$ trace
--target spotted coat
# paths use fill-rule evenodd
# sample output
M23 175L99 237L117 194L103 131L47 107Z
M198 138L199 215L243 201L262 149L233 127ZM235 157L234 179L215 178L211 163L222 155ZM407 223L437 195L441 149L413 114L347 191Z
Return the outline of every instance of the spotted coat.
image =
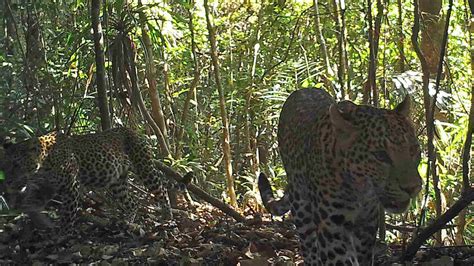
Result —
M284 197L278 200L274 198L267 177L262 174L259 179L260 192L264 203L269 211L277 215L282 215L290 209L300 238L301 250L306 265L373 265L373 259L380 204L389 211L397 213L404 211L408 207L410 199L418 193L421 187L421 180L417 170L420 159L419 145L412 125L408 118L410 105L409 97L393 110L382 109L363 105L356 105L348 101L336 103L325 91L318 89L302 89L292 93L286 101L280 115L278 131L278 139L281 157L287 174L288 184Z
M84 135L67 136L54 133L15 144L5 145L5 153L2 165L5 170L6 178L3 190L6 194L8 202L27 213L33 213L39 211L54 197L63 203L60 210L63 229L71 229L75 223L78 209L81 187L92 190L99 189L107 189L118 202L120 207L124 210L126 216L132 216L135 205L129 193L128 172L131 171L135 173L147 189L157 195L158 201L164 211L162 215L166 218L171 218L171 211L167 192L168 182L163 175L155 166L153 154L145 138L128 128L116 128L102 132Z

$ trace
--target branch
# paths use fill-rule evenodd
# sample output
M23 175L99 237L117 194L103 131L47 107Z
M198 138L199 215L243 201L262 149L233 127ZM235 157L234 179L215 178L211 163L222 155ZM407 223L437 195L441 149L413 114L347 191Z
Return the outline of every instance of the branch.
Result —
M465 208L472 202L474 201L474 187L470 187L465 193L463 193L456 203L442 215L437 218L433 223L420 232L417 236L408 246L405 252L401 257L401 261L409 261L413 259L416 253L423 243L431 236L446 225L449 222L453 219Z
M209 203L234 219L239 222L247 222L246 218L244 217L227 204L212 196L197 186L193 184L188 184L187 189L203 200ZM168 176L170 176L178 182L183 183L187 183L188 180L183 180L183 177L177 172L173 169L169 167L161 162L157 161L156 166Z

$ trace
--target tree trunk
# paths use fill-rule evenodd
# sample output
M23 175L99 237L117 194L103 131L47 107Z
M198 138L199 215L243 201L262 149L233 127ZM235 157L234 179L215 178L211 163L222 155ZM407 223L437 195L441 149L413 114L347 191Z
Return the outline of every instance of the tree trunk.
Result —
M345 65L346 65L344 53L344 37L343 32L342 13L343 13L339 4L341 2L338 0L332 0L333 7L336 27L338 30L337 39L338 37L338 60L339 58L338 67L338 80L340 87L339 93L342 99L346 98L345 97L345 82L346 70ZM338 98L337 96L336 94L336 98Z
M93 31L94 45L95 50L96 72L97 94L97 98L99 107L101 122L101 126L102 130L106 130L111 128L111 123L109 111L108 106L106 78L105 67L105 59L103 47L104 44L103 37L102 27L100 22L100 18L101 0L92 0L91 7L91 18Z
M444 20L440 14L440 11L442 7L442 0L419 0L419 3L422 21L423 21L424 25L423 29L421 33L422 38L421 41L421 49L425 56L431 74L433 74L437 72L438 65L444 26Z
M2 10L3 19L4 25L3 23L4 28L2 29L5 34L3 43L5 51L5 54L8 60L11 60L15 54L14 37L16 33L10 2L10 0L4 0ZM12 71L7 72L9 73L4 73L5 77L6 90L3 95L8 95L13 87L13 83L14 79L13 78ZM4 97L1 108L2 108L2 118L6 118L11 115L10 110L10 102L9 97Z
M334 89L330 81L333 75L334 77L334 72L331 67L327 49L326 41L325 41L323 33L322 33L320 20L319 5L318 0L313 0L313 5L315 20L315 26L317 34L317 38L319 43L320 49L325 66L325 71L324 69L325 75L324 82L325 82L327 89L332 88L332 92Z
M420 27L419 23L421 14L424 14L421 9L423 2L424 12L439 12L441 3L433 2L424 0L420 1L420 9L418 6L418 0L414 0L415 22L413 28L412 42L416 53L420 60L423 72L423 95L425 111L426 126L428 141L428 165L426 173L427 178L432 175L433 189L435 193L435 205L437 218L441 215L442 211L441 202L441 195L439 185L439 179L436 172L436 161L437 153L434 144L434 113L435 101L438 89L439 89L439 80L441 77L442 61L438 61L436 65L435 71L438 72L436 83L436 93L434 97L432 98L429 93L429 81L433 68L432 63L433 51L423 50L423 44L421 48L420 47L417 40ZM441 231L435 235L437 244L441 245ZM448 27L442 27L441 34L444 32L443 30ZM437 59L440 60L440 55L436 55ZM424 193L428 193L428 186ZM439 53L440 49L437 49L437 53ZM429 5L433 3L433 7ZM440 71L437 70L439 66ZM430 49L434 49L432 46ZM423 217L424 215L419 216Z
M194 73L192 81L183 106L181 118L180 122L181 124L178 130L176 141L176 159L181 158L182 154L182 143L184 135L184 131L186 127L189 114L190 110L190 104L196 93L196 89L200 78L200 70L199 61L197 57L197 46L195 40L194 24L193 19L193 14L190 8L188 11L189 15L188 27L190 31L191 37L191 48L193 60L194 68Z
M4 26L4 30L5 34L4 39L4 47L6 56L10 59L14 56L14 36L16 33L15 27L10 7L10 0L4 0L2 11ZM12 88L13 80L12 73L8 73L6 83L8 89Z
M256 86L255 83L255 75L259 56L261 36L261 29L263 22L264 8L261 8L258 13L257 24L254 35L253 41L250 42L251 47L249 47L249 51L253 51L252 60L250 81L251 83L247 90L245 94L245 117L244 115L245 129L246 153L250 156L246 156L249 161L250 169L251 173L257 178L259 169L258 153L256 143L255 114L254 110L252 108L252 103L254 100L254 94L253 92ZM253 190L257 193L257 182L253 182Z
M449 6L446 17L446 24L443 19L439 19L438 25L440 26L441 30L437 29L436 30L441 33L441 41L437 44L439 48L436 59L438 60L436 67L436 74L435 93L431 102L429 116L427 123L432 125L430 130L434 131L434 115L436 107L436 101L437 97L440 87L440 82L443 75L443 71L444 57L446 53L449 33L449 23L453 5L453 0L449 0ZM437 174L436 164L437 154L435 149L433 149L434 152L432 160L432 173L433 185L435 196L435 205L437 217L441 215L443 211L443 204L441 194L441 184L439 181L439 177ZM441 8L442 1L440 1L440 7L436 6L435 1L430 1L429 5L430 8L422 7L426 9L421 11L435 12L439 12ZM443 231L441 230L435 235L439 245L443 245L442 241L443 239ZM435 145L430 143L433 147ZM428 59L428 65L430 62Z
M463 149L462 157L463 173L463 191L467 191L470 186L470 180L469 180L472 143L472 137L474 129L474 79L471 75L471 104L467 129L465 141ZM467 209L464 209L459 215L456 223L457 227L455 238L456 245L465 245L464 236L466 221ZM470 52L471 68L471 73L474 73L474 41L473 37L474 33L474 3L471 1L469 1L470 8L469 31Z
M398 15L397 20L398 40L397 44L399 51L398 71L401 73L405 72L405 63L406 59L404 49L404 42L405 38L403 30L403 11L402 0L397 0Z
M133 47L134 46L132 40L128 36L124 36L123 38L125 65L130 78L132 94L131 97L138 106L139 109L145 119L153 130L156 136L162 152L164 157L167 157L171 155L163 134L158 126L147 110L139 88L138 77L138 73L135 61L136 56Z
M375 44L373 23L372 12L372 0L367 0L367 11L368 31L369 53L368 81L367 81L364 94L363 103L367 104L370 103L374 104L378 102L376 95L377 90L376 85L376 51Z
M342 59L341 64L344 64L346 83L346 91L342 91L343 95L342 94L344 100L345 98L346 92L351 98L351 100L354 96L354 95L351 91L351 84L350 67L350 63L347 48L347 32L345 16L345 12L346 10L344 1L339 1L341 12L340 17L341 15L341 48L340 48L342 55Z
M151 115L153 119L160 129L164 139L168 147L169 147L167 130L163 110L161 104L160 97L157 90L156 81L156 72L154 60L154 54L153 47L152 43L150 39L146 17L142 10L139 14L142 24L141 28L142 32L142 37L145 50L146 68L146 78L148 82L148 90L150 95L151 105ZM141 6L141 1L139 1L139 6Z
M209 11L208 0L204 0L204 6L206 18L208 32L208 36L211 48L211 55L216 85L218 90L219 96L219 101L222 124L223 129L222 136L222 142L227 182L227 192L230 199L230 205L237 208L237 203L236 196L234 188L234 178L232 174L231 152L230 141L229 126L225 104L225 97L223 88L221 82L219 70L218 58L216 44L215 34L213 26L211 22Z

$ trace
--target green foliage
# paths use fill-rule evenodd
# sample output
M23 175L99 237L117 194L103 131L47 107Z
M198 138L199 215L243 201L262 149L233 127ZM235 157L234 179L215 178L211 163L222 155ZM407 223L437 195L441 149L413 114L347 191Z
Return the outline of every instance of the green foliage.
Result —
M301 87L325 88L340 99L340 88L345 87L351 100L362 103L369 65L368 26L366 15L366 1L351 1L345 11L348 62L346 79L341 85L337 73L340 66L339 29L333 1L319 1L321 29L329 56L329 72L323 58L316 28L313 1L215 1L210 3L216 31L218 56L230 127L233 168L238 192L242 195L253 189L257 171L267 171L273 178L275 188L282 190L285 184L285 173L279 158L276 134L279 112L289 93ZM123 57L117 44L125 37L131 38L135 48L139 83L145 103L150 111L149 83L146 79L147 60L142 33L146 24L152 43L156 72L154 76L168 130L168 138L173 154L168 163L182 172L194 170L197 184L216 196L221 196L225 190L224 166L222 158L222 126L218 96L210 60L208 35L201 1L142 1L142 6L133 1L108 0L102 14L110 105L114 125L127 125L145 133L151 133L130 94L130 77L123 69ZM12 6L13 20L6 9L3 27L14 24L16 33L1 31L0 41L5 49L0 50L0 135L9 135L17 141L55 129L71 129L75 134L97 130L100 119L96 102L94 53L88 1L49 1L20 2ZM456 1L450 28L446 70L436 108L436 148L441 190L448 206L459 198L461 189L461 153L466 133L472 81L470 48L465 6L461 1ZM377 61L377 83L380 93L379 104L383 107L394 107L406 92L411 93L415 101L413 115L424 151L426 151L425 122L420 66L410 40L413 18L411 2L403 2L403 10L399 10L395 1L389 1L382 18ZM195 94L190 97L189 111L183 108L191 88L196 62L200 72ZM39 42L31 42L32 28L24 19L30 16L36 18ZM422 195L408 213L408 222L414 222L420 211ZM192 19L194 41L197 46L195 59L191 49L190 19ZM434 217L433 198L430 192L427 218ZM404 47L404 69L400 68L400 39ZM467 225L468 243L472 243L474 228ZM426 179L426 154L419 171ZM180 120L185 110L189 115L186 122ZM38 53L27 52L32 44ZM471 210L466 217L472 223L473 218ZM183 138L178 138L178 131L184 130ZM392 217L394 224L401 219Z

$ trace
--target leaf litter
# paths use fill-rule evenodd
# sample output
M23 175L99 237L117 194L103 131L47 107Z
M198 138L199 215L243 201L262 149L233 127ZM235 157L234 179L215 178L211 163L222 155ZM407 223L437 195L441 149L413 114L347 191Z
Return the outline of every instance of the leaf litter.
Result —
M58 238L58 217L54 215L54 206L45 213L52 217L55 228L37 229L26 215L0 215L0 264L42 265L47 264L79 264L124 265L146 264L159 265L238 265L245 266L276 265L303 265L301 257L298 252L298 241L291 221L276 221L271 219L269 215L247 210L248 223L239 223L212 206L207 204L191 204L181 199L178 203L179 208L173 210L174 217L173 221L160 221L160 215L152 208L142 206L137 212L135 219L132 223L126 223L118 211L107 207L113 205L89 202L89 207L84 209L76 226L78 233L73 237L66 239ZM474 249L471 245L463 247L445 247L433 248L423 247L417 254L415 260L405 265L474 265ZM403 247L395 245L379 244L376 253L376 265L398 265L394 259L401 254Z

